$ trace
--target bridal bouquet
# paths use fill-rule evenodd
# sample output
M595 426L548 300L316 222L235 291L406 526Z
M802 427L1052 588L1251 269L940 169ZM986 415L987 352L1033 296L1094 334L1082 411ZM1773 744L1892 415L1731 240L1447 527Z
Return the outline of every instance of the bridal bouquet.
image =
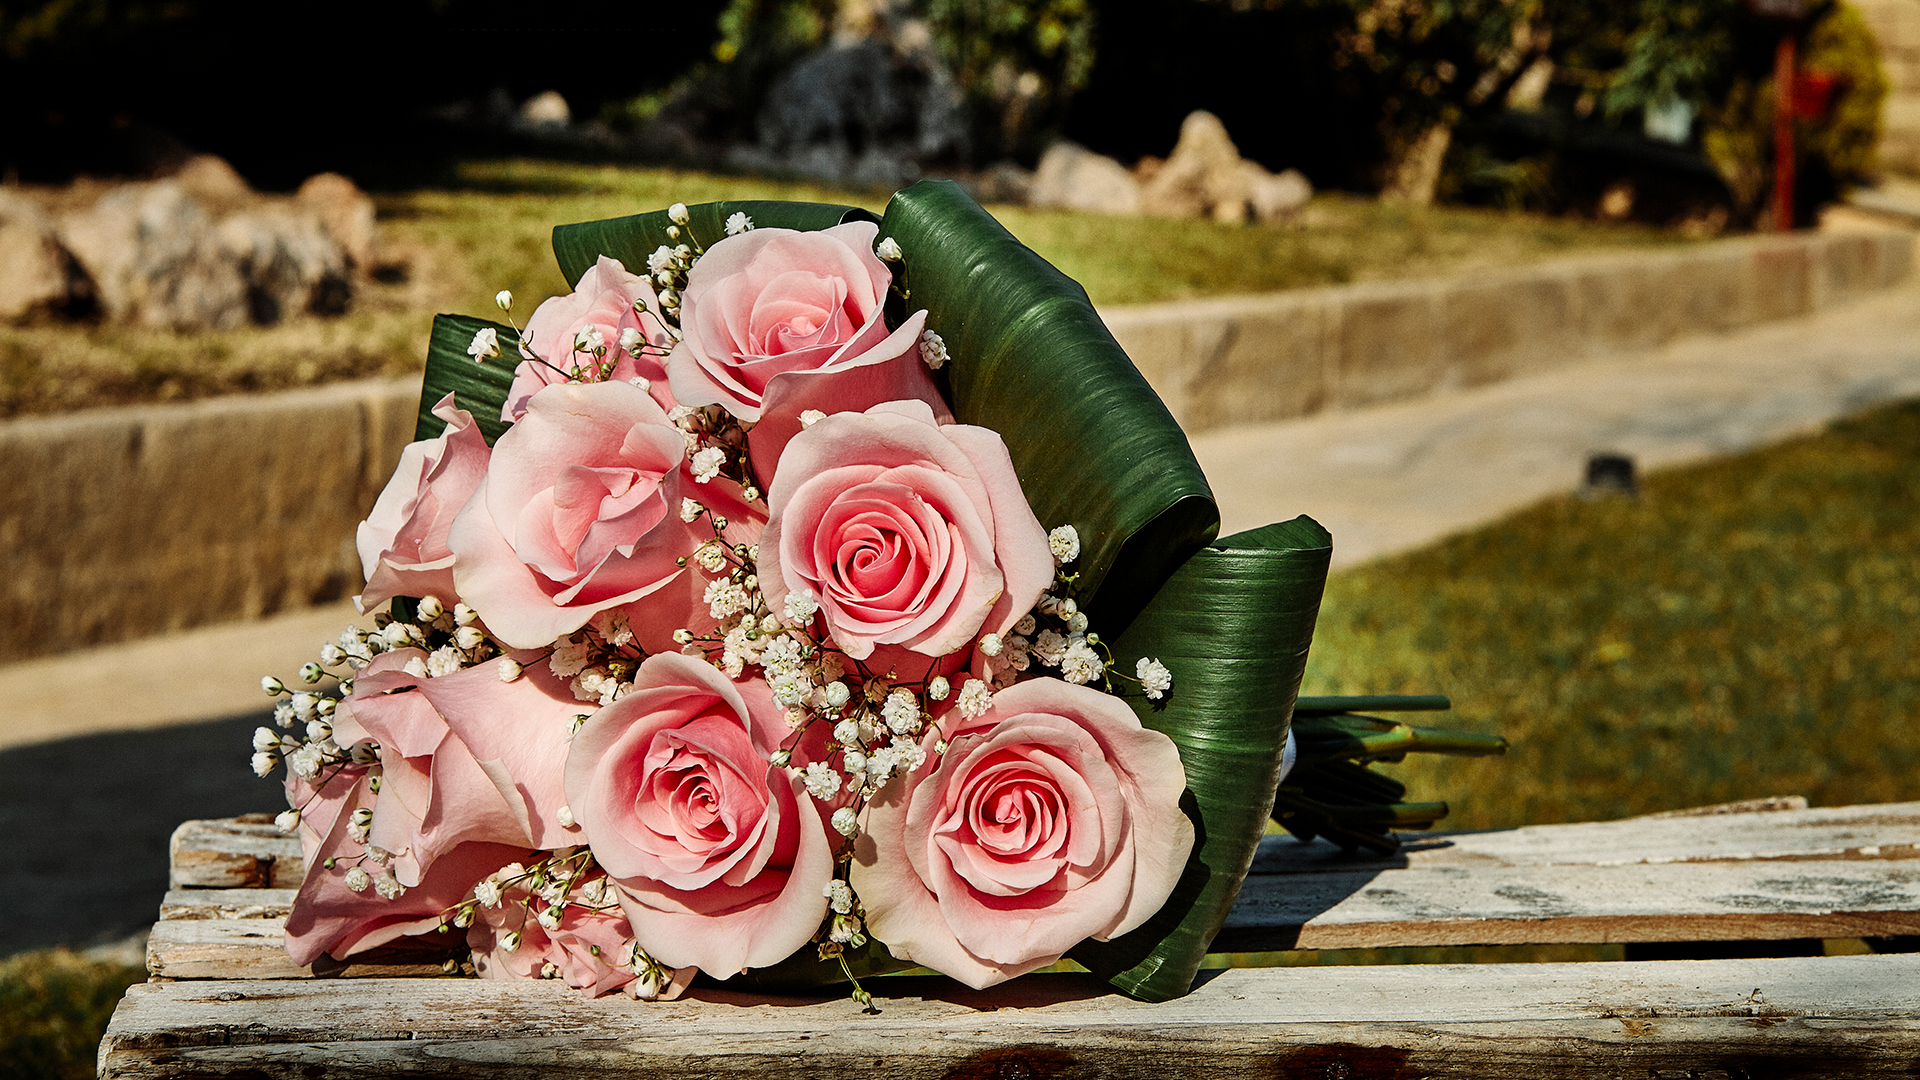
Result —
M1185 993L1245 874L1296 748L1288 731L1331 545L1305 517L1214 543L1219 517L1183 435L1071 283L949 184L935 181L896 194L883 219L847 206L723 202L556 229L555 248L573 292L542 303L520 327L503 292L507 323L443 316L436 321L418 434L357 537L378 630L348 630L302 670L300 691L269 677L278 723L255 733L255 771L286 767L286 828L302 837L307 870L287 924L287 951L302 965L420 935L454 943L448 970L562 980L591 994L673 997L698 973L768 989L852 979L913 964L981 988L1070 957L1147 1000ZM1344 838L1324 796L1282 788L1289 828ZM1331 761L1367 738L1351 716L1300 745Z

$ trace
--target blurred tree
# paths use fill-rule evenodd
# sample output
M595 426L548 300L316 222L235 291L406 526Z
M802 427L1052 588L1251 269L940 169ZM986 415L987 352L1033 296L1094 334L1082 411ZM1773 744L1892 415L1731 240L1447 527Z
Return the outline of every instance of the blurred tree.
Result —
M973 116L974 145L987 156L1033 155L1043 148L1040 143L1059 130L1072 97L1086 86L1094 64L1094 12L1088 0L926 0L926 16L940 54L967 98Z

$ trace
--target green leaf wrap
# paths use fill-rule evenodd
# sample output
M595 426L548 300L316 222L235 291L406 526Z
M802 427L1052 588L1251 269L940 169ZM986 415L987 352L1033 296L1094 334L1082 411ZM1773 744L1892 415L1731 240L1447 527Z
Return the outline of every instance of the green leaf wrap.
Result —
M512 327L472 317L442 314L434 318L415 435L416 441L439 436L446 423L430 411L449 391L455 394L458 406L470 412L489 446L511 425L500 416L520 358L518 352L519 335ZM493 327L499 338L500 356L478 364L466 351L478 330Z
M1172 672L1172 690L1160 704L1128 696L1144 724L1171 737L1179 749L1188 784L1184 807L1196 822L1196 848L1166 907L1140 928L1109 942L1086 941L1068 954L1136 999L1160 1002L1186 994L1247 873L1272 808L1287 733L1329 567L1332 537L1317 522L1303 516L1222 539L1191 558L1170 577L1112 649L1118 671L1131 675L1140 657L1158 658Z
M1098 317L1083 288L1025 246L950 181L924 181L894 195L882 220L881 236L894 238L904 250L909 310L927 309L928 327L943 336L952 359L947 372L956 419L1001 433L1035 515L1048 528L1071 523L1081 535L1079 601L1100 631L1114 635L1125 627L1171 573L1217 534L1220 520L1206 479L1177 423Z

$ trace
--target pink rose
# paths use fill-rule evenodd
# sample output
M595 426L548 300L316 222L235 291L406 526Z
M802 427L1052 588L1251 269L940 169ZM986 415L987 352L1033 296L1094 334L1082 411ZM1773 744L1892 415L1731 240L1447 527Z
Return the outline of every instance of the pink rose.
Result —
M790 441L769 493L769 519L760 539L758 573L769 607L778 612L791 591L805 592L818 602L828 632L847 656L866 660L877 646L898 646L932 658L957 651L982 632L1003 633L1037 601L1055 573L1046 533L1027 504L1003 441L988 428L939 424L928 405L909 400L828 416Z
M623 989L636 996L665 1000L677 998L690 982L695 969L671 970L664 985L642 986L639 974L626 963L633 936L626 916L617 908L604 910L580 906L582 888L605 875L591 875L572 892L555 928L549 931L527 906L531 896L523 886L509 889L497 907L478 906L466 939L477 971L484 978L557 978L592 998ZM509 943L508 933L520 935Z
M681 303L682 339L667 361L673 395L683 406L718 404L743 422L756 423L751 444L760 481L768 484L785 443L800 430L800 414L813 408L825 413L862 410L887 400L919 399L945 413L945 406L917 349L926 312L915 312L889 334L882 311L892 280L888 267L872 253L878 226L868 222L852 222L813 233L764 227L716 242L693 266Z
M697 596L690 591L690 574L675 561L693 550L700 541L679 515L685 440L651 396L628 383L551 385L531 397L525 416L497 441L484 481L455 520L449 535L457 591L498 639L516 648L541 648L585 625L595 614L659 593L658 601L630 609L631 625L644 649L672 649L671 630L683 626Z
M357 546L368 584L356 601L363 612L396 596L434 596L450 604L456 597L452 568L453 556L446 543L453 519L483 479L491 452L469 412L456 407L454 394L448 393L432 411L447 422L442 434L404 447L398 467L357 532Z
M1085 938L1109 939L1138 927L1164 905L1182 873L1196 834L1178 804L1186 783L1178 754L1169 738L1143 727L1125 702L1092 689L1045 677L1016 684L997 693L988 712L970 721L951 711L927 736L929 759L918 771L882 790L873 802L849 880L867 910L869 931L894 954L981 988L1049 964ZM952 745L943 756L931 753L941 727Z
M794 775L767 760L789 729L782 710L759 680L735 683L701 660L664 652L642 662L632 691L593 715L574 737L565 777L569 806L596 858L619 887L635 938L654 959L669 967L696 967L719 978L780 961L807 943L826 913L824 890L833 872L833 856L820 815Z
M358 673L352 695L335 713L380 745L382 784L368 842L392 853L391 870L402 886L418 886L438 858L462 844L478 842L526 848L554 848L580 842L577 833L563 826L559 810L565 805L563 779L571 718L587 710L535 655L520 655L525 671L511 683L500 680L502 658L435 678L420 678L402 669L406 661L426 658L420 649L400 649L382 654Z
M657 311L656 295L648 279L628 272L618 261L603 255L582 276L570 294L545 300L528 320L522 342L539 359L520 362L502 410L503 420L518 421L532 396L546 386L567 382L572 371L581 371L580 381L628 381L641 377L649 382L649 392L663 408L673 408L664 359L673 342L655 315L638 313L636 302ZM605 351L603 360L575 347L588 331L596 332ZM628 330L636 334L631 349L620 344ZM612 363L604 377L597 365Z

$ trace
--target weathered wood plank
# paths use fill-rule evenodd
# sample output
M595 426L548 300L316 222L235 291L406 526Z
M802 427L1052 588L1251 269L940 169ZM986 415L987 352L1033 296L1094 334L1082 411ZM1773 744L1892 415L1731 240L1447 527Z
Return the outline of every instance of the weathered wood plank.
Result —
M1646 942L1920 935L1920 860L1869 859L1861 861L1786 861L1702 862L1608 866L1451 865L1248 877L1213 949L1222 952L1433 945Z
M289 888L237 888L233 889L173 889L166 893L160 906L159 917L162 921L173 920L284 918L289 912L296 890Z
M237 819L187 820L175 831L170 842L170 888L296 888L304 874L304 860L299 839L281 831L268 815L248 815Z
M869 1017L845 999L756 999L713 989L679 1002L588 1001L554 984L449 979L145 984L131 989L101 1043L101 1077L120 1079L223 1075L325 1077L369 1076L815 1077L819 1076L986 1077L1560 1076L1681 1075L1909 1076L1920 1045L1920 955L1684 962L1228 970L1179 1001L1147 1006L1109 994L1091 977L1035 976L982 993L939 980L875 979L880 1015Z
M147 943L147 966L151 978L170 980L306 979L313 975L328 977L400 977L441 974L442 959L464 953L463 935L416 938L353 957L347 964L329 961L315 966L313 971L295 965L283 947L285 916L232 919L198 919L166 920L156 923Z

